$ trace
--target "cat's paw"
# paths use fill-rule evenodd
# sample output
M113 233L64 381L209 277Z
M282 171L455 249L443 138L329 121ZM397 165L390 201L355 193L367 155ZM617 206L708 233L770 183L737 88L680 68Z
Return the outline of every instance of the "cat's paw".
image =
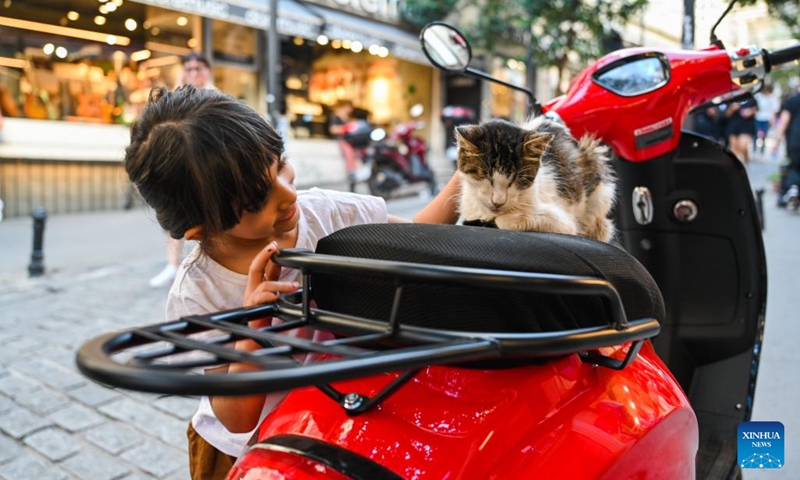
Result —
M494 221L498 229L518 231L532 231L528 221L523 215L513 214L502 215L495 218Z
M566 215L551 214L550 212L545 212L534 215L529 215L513 214L498 216L494 221L500 229L520 231L557 233L562 234L577 235L578 229L576 222Z

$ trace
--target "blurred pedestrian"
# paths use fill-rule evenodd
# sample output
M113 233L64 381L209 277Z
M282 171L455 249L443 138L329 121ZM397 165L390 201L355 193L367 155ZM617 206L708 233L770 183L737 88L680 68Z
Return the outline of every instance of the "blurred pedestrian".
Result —
M726 110L728 147L746 167L750 159L750 153L756 129L755 120L755 114L757 107L752 99L730 104Z
M775 93L772 85L766 84L761 91L755 94L755 99L757 103L758 109L755 114L756 128L756 141L755 150L760 152L763 155L765 151L767 137L774 125L776 116L780 109L781 105L780 100Z
M211 72L211 64L204 54L197 52L192 52L182 57L182 71L177 86L191 85L197 88L206 88L215 89ZM178 272L183 250L184 239L177 239L167 236L167 263L159 273L150 279L149 284L151 288L163 288L171 285Z
M345 126L352 118L354 107L351 101L342 101L334 109L329 122L329 133L337 139L341 153L345 163L345 168L348 178L351 192L355 192L355 174L358 168L359 159L352 144L344 138L345 132Z
M695 132L710 138L721 144L725 144L723 137L724 137L724 132L720 120L721 114L717 106L713 105L698 111L694 114L694 130Z
M786 177L782 184L781 198L792 185L800 186L800 86L799 84L794 94L788 97L781 107L777 123L775 135L775 144L773 147L773 153L777 154L782 142L786 139L786 155L788 158L788 169ZM782 197L779 204L783 203Z

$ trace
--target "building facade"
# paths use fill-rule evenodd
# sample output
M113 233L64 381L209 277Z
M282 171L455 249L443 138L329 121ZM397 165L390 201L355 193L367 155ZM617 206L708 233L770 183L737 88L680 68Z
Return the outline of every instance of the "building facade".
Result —
M438 78L420 50L416 33L403 29L400 17L401 0L278 0L277 29L281 43L281 59L266 59L266 40L270 17L269 0L25 0L0 3L0 109L5 119L0 146L0 197L6 202L5 213L8 217L29 215L34 206L43 205L53 213L122 207L128 187L120 164L128 141L128 128L145 106L150 89L158 84L173 88L179 84L180 58L191 51L201 51L211 59L214 83L220 89L243 100L261 114L267 113L267 62L280 62L281 110L292 125L290 137L326 137L329 112L340 101L350 101L375 123L388 126L407 119L410 105L422 103L429 118L438 107L436 92Z

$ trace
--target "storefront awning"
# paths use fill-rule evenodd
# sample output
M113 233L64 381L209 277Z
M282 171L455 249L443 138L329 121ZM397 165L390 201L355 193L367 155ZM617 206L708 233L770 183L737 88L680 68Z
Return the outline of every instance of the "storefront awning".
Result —
M390 55L425 65L429 64L420 47L417 35L393 25L341 11L320 6L304 4L299 0L279 0L278 33L316 40L321 33L331 39L358 41L367 49L373 44L388 48ZM133 0L140 3L245 25L260 29L267 29L270 22L268 0L235 0L225 1L203 0Z

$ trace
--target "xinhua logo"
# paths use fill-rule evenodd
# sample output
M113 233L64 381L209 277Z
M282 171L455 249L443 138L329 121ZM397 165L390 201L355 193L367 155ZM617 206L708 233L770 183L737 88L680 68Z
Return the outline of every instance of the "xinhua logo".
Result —
M742 422L738 428L738 465L744 469L771 469L782 468L784 464L784 425L779 422Z

